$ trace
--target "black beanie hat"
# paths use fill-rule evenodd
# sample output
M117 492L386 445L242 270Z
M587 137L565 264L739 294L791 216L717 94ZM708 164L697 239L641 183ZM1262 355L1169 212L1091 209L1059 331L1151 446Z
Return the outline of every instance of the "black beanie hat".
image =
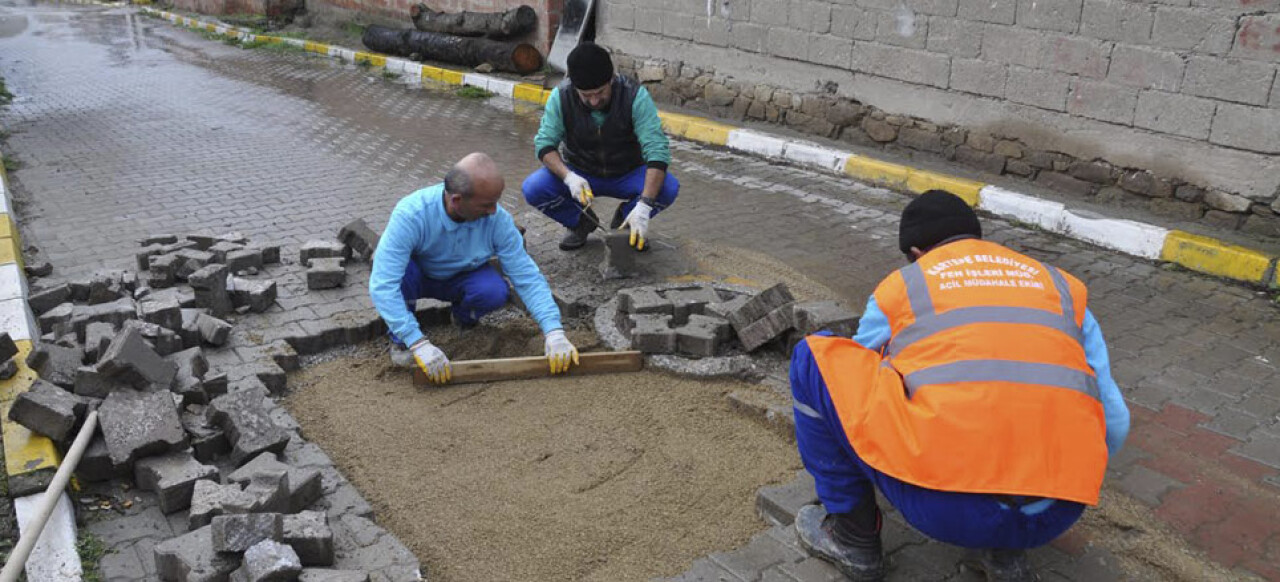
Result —
M978 238L982 238L982 229L976 213L961 198L943 190L931 190L922 194L910 202L903 211L900 224L899 245L902 253L909 255L912 247L925 251L943 241L956 236L969 235Z
M614 71L613 66L609 53L602 47L592 42L585 42L580 44L570 52L567 58L568 75L575 89L587 91L599 88L612 81Z

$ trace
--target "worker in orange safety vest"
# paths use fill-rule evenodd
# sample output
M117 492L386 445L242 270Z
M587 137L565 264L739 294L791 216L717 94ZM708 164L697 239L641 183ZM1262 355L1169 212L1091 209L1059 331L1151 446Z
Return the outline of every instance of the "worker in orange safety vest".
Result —
M1096 505L1109 456L1120 450L1129 429L1129 412L1111 375L1106 343L1087 305L1087 287L1068 273L984 239L977 215L961 198L935 189L911 201L901 215L899 247L910 263L884 279L871 296L853 339L815 334L796 346L790 367L797 445L806 468L814 477L820 505L805 506L796 516L797 535L808 552L833 563L852 580L875 581L885 577L876 487L913 527L933 539L971 549L964 563L994 580L1035 580L1024 550L1046 544L1073 526L1087 505Z

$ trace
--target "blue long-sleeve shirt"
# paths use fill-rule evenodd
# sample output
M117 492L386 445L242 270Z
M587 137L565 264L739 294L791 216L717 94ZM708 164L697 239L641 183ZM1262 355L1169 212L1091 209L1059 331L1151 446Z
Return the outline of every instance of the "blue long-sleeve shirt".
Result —
M669 141L662 129L657 107L646 89L641 87L636 94L632 107L632 123L645 160L650 167L666 168L670 162ZM557 148L564 138L565 128L561 108L559 87L553 89L546 102L539 130L534 139L535 150L539 158L549 150ZM598 125L602 125L607 117L604 111L592 111L591 116Z
M401 282L411 259L428 278L442 280L481 266L493 256L498 256L504 272L544 333L562 328L559 311L545 278L524 248L523 240L510 214L499 205L495 214L474 221L457 222L450 218L444 208L443 183L413 192L397 203L376 249L370 279L370 294L375 308L393 333L407 345L412 345L424 336L401 291Z
M1129 431L1130 425L1130 414L1118 387L1111 374L1108 350L1099 326L1091 311L1086 309L1083 324L1085 359L1095 373L1104 410L1106 427L1106 442L1109 454L1113 455L1121 449ZM874 351L878 351L891 339L891 330L887 317L877 305L875 297L871 296L860 320L858 330L853 340L860 345Z

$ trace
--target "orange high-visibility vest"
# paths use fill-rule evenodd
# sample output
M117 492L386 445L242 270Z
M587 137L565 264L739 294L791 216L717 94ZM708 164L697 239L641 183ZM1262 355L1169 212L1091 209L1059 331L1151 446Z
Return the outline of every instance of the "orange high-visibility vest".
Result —
M1105 442L1105 418L1094 373L1085 358L1082 327L1087 297L1086 287L1071 275L988 241L962 240L941 246L883 280L873 295L891 326L891 338L879 354L861 347L848 338L810 336L808 340L848 438L859 456L875 469L906 482L935 490L1048 497L1096 505L1108 458Z

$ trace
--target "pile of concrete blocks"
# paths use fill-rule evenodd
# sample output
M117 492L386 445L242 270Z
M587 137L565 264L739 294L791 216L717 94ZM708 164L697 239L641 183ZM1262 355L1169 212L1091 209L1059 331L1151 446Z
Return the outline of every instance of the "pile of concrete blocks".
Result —
M706 285L671 288L665 286L624 289L618 293L618 327L630 338L633 349L652 354L670 354L700 358L715 356L735 347L749 353L773 342L781 349L789 350L806 335L825 329L840 335L851 336L856 330L858 315L831 301L797 302L784 284L778 284L754 295L736 293Z
M270 307L276 299L276 284L273 280L253 279L267 265L280 263L280 247L276 245L254 245L241 233L229 233L221 235L189 235L181 239L176 235L158 235L139 240L142 249L135 254L138 270L148 273L144 285L138 284L143 291L135 291L135 297L139 298L155 290L171 288L183 282L188 283L194 292L194 305L206 309L214 316L223 317L235 310L261 312Z
M722 316L716 314L715 309L736 300L736 294L721 291L711 286L692 285L673 289L658 289L650 286L620 290L618 303L619 327L630 337L633 349L652 354L674 354L698 358L717 356L731 336L729 322Z

